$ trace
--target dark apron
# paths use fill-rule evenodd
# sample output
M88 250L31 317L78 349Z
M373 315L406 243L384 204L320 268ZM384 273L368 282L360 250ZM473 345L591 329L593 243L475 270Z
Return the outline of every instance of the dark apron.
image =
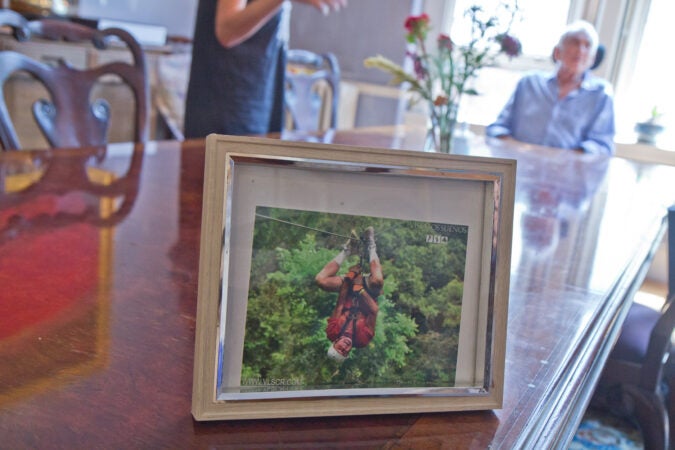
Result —
M214 24L217 0L200 0L196 20L190 77L186 99L184 132L187 138L200 138L212 133L236 135L263 134L280 131L283 123L283 100L286 44L278 34L282 15L281 11L272 18L253 37L228 50L219 44L214 33Z

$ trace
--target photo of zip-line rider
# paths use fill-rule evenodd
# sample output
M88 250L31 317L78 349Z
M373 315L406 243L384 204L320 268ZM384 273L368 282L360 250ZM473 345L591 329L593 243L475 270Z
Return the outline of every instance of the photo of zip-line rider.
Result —
M374 337L377 317L379 308L376 300L382 291L384 280L375 242L373 226L366 228L363 238L359 239L354 231L352 237L345 243L341 251L323 267L316 277L317 284L324 290L339 293L335 308L327 321L326 334L331 343L326 354L332 358L341 362L348 358L352 348L361 348L367 346ZM344 260L352 254L359 252L359 247L364 247L370 272L365 277L362 269L365 264L364 258L357 264L350 267L346 275L340 276L338 272Z
M237 386L224 385L223 389L257 392L344 388L429 387L453 386L456 377L469 226L336 213L258 206L255 213L246 305L241 368ZM240 350L225 346L224 352Z

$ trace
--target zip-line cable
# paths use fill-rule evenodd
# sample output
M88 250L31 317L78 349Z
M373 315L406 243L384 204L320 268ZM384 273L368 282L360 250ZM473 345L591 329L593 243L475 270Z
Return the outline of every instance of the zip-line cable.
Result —
M307 229L321 233L334 236L345 238L351 240L358 240L351 236L347 236L327 231L299 224L281 219L275 218L258 213L255 214L255 215L262 218L275 221L297 227Z

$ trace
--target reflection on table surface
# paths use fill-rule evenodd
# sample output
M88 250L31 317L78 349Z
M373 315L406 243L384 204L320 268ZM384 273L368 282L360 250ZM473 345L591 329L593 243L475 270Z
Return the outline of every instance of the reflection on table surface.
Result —
M504 405L499 411L197 423L190 416L204 153L204 141L152 142L145 145L112 145L106 148L0 153L0 433L7 448L43 447L132 448L270 447L461 448L563 447L573 432L626 307L625 296L640 283L641 270L660 238L667 206L675 200L671 185L675 169L624 160L473 138L460 153L518 159ZM328 140L338 144L418 149L422 138L404 129L383 128L334 133Z
M74 376L94 372L103 368L107 355L108 290L112 266L113 226L128 214L135 199L143 152L128 151L129 164L123 175L100 163L105 160L107 148L91 148L56 155L46 152L14 152L6 154L0 167L2 194L0 198L0 247L2 251L0 266L3 293L0 308L0 397L17 398Z

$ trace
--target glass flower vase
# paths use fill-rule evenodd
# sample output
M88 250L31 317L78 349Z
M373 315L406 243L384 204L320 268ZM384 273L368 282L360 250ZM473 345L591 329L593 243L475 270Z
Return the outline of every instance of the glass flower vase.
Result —
M453 104L438 106L432 104L430 107L430 112L427 123L427 132L424 147L424 152L430 152L451 153L452 149L453 136L457 121L457 113L458 105Z

